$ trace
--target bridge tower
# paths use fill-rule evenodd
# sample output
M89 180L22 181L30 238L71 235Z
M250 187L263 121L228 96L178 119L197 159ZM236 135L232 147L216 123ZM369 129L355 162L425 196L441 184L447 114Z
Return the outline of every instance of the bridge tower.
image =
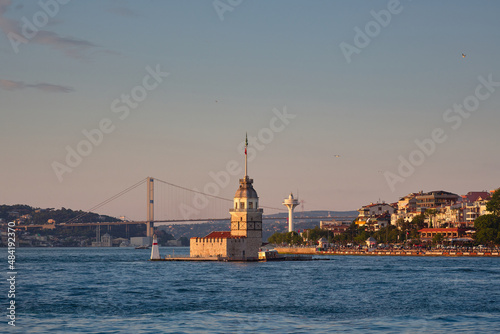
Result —
M148 177L147 180L147 222L146 226L147 230L147 236L149 237L153 237L154 231L154 222L153 224L154 218L154 180L152 177Z

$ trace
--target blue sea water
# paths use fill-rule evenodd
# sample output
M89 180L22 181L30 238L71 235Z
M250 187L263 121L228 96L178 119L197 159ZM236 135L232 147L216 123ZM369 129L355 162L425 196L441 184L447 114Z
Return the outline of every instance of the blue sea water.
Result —
M5 278L0 285L4 313L0 332L13 333L328 333L336 332L361 333L442 333L457 332L494 333L500 330L500 258L390 257L330 256L328 261L247 263L203 262L148 262L150 251L127 248L17 248L16 253L16 327L7 325L7 293L9 288ZM161 255L190 253L188 248L160 248ZM3 273L8 273L6 256L0 267Z

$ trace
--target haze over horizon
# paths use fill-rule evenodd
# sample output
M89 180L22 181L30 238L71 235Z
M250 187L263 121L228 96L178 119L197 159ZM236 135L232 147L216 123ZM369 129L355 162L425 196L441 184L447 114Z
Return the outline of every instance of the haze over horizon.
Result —
M209 182L219 184L217 196L232 198L244 173L244 134L249 133L249 174L262 204L278 208L291 191L305 201L304 210L350 211L376 201L394 202L409 192L443 190L463 195L470 191L494 190L500 186L500 157L498 153L500 114L500 44L500 2L444 1L272 1L70 1L44 0L37 2L0 0L0 57L3 66L0 73L1 177L0 203L86 210L149 176L202 192ZM142 187L100 209L98 213L145 220L146 188Z

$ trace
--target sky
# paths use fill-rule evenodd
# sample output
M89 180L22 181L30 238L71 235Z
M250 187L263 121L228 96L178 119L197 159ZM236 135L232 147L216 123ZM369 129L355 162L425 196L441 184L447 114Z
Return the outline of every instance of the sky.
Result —
M500 114L500 2L496 1L386 1L211 0L205 1L16 1L0 0L0 186L0 204L26 204L38 207L88 209L149 176L190 189L204 190L231 199L243 174L245 133L249 133L248 172L263 205L278 208L291 191L300 196L305 210L355 210L374 201L394 202L409 192L443 190L461 194L500 187L500 157L498 153ZM97 212L141 220L146 218L146 186L141 186ZM179 198L171 202L180 207Z

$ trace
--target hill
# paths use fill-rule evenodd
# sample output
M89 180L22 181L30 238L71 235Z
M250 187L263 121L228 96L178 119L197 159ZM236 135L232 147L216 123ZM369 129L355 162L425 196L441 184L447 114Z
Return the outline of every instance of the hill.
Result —
M49 208L43 209L21 204L14 205L0 205L0 220L7 221L19 220L25 224L46 224L48 220L52 219L57 223L62 223L72 219L79 218L74 222L84 223L100 221L101 222L111 222L121 220L114 217L85 212L81 210L77 211L74 211L70 209L63 208L59 209Z

